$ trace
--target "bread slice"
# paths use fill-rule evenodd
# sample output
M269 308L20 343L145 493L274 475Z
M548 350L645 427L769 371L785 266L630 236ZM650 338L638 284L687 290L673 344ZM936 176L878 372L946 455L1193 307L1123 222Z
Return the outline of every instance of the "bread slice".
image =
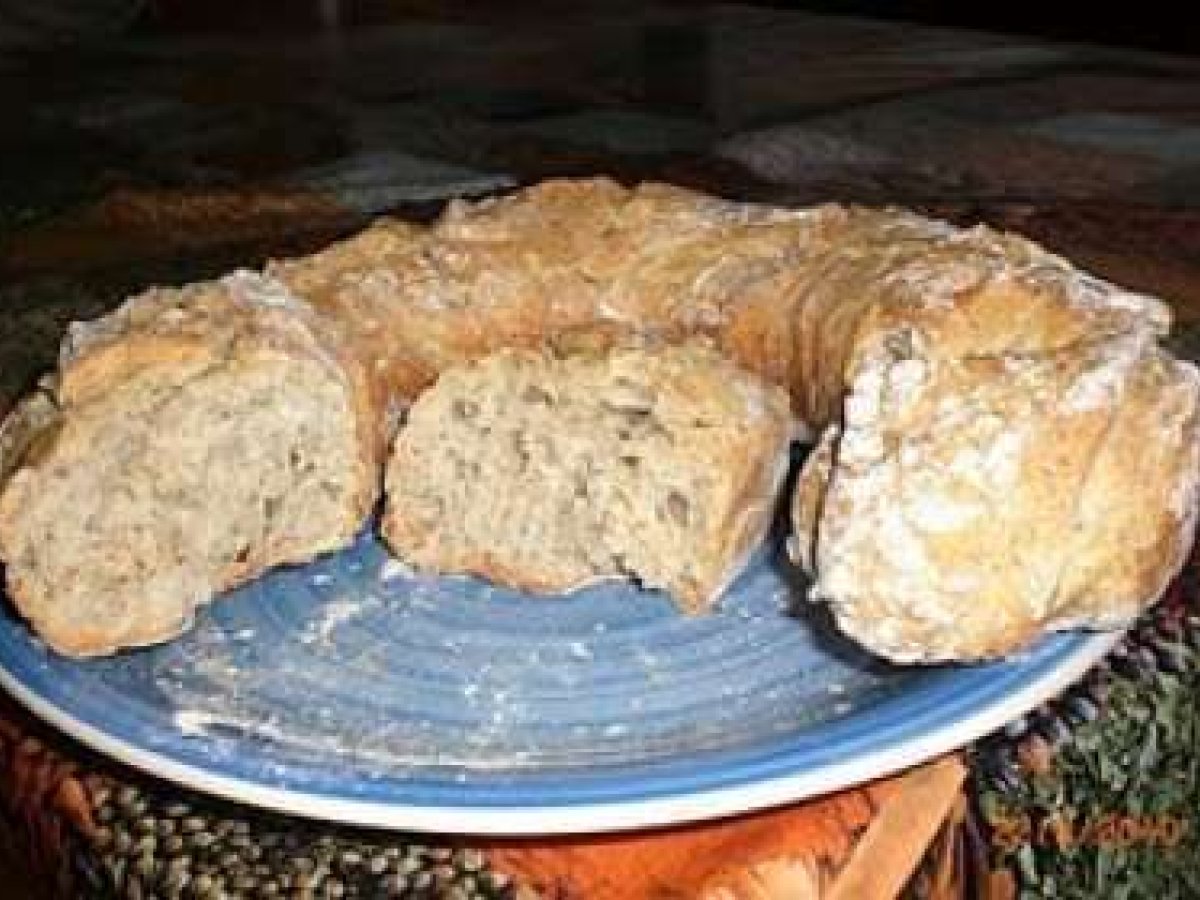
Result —
M547 351L501 351L474 364L450 369L416 402L396 440L387 469L383 537L400 558L420 569L449 573L470 573L533 592L564 592L604 579L634 578L647 587L667 589L686 612L702 612L722 593L768 528L787 461L793 425L786 393L745 372L705 345L623 347L592 355L557 356Z
M196 608L219 591L279 563L302 561L350 542L377 496L375 412L362 404L362 376L351 359L342 355L330 329L317 329L306 308L274 281L245 272L214 283L148 292L69 338L52 401L43 392L36 417L25 406L13 421L11 451L21 455L20 466L0 489L0 553L5 561L9 593L43 639L59 651L75 655L93 655L170 638L186 628Z

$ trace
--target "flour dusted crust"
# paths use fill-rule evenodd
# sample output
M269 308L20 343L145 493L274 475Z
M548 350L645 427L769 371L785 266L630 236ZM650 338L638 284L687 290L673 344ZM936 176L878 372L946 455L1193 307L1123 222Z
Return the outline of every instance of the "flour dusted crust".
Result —
M903 662L987 658L1017 650L1048 629L1119 626L1155 598L1179 566L1193 534L1197 504L1197 370L1159 348L1170 321L1165 305L1093 278L1021 237L980 228L962 230L906 212L823 206L794 211L732 202L657 183L628 189L606 179L549 181L493 200L453 203L428 227L388 219L313 256L271 263L261 284L247 273L212 287L152 293L66 341L55 402L30 401L0 436L0 470L17 470L0 496L0 545L17 605L42 628L4 535L21 511L15 498L79 406L150 368L169 379L202 363L214 346L260 346L241 337L243 314L225 315L230 298L272 321L267 342L335 371L353 396L365 496L375 499L382 451L412 402L442 373L507 348L588 347L600 352L639 337L672 344L701 336L741 368L787 389L795 415L817 441L793 496L793 555L814 577L814 597L829 602L841 627L874 651ZM247 578L272 561L244 565Z
M1165 306L1073 271L1065 262L1018 238L981 229L957 231L904 214L853 211L848 216L852 262L830 247L821 265L824 276L802 302L836 307L838 294L854 299L808 335L830 361L841 355L841 390L820 381L840 371L812 369L806 396L815 421L833 420L803 472L793 501L793 557L815 576L813 598L829 602L842 629L879 654L905 662L992 658L1017 650L1047 631L1076 627L1112 627L1128 622L1161 592L1182 561L1194 530L1198 440L1196 368L1170 358L1157 344L1169 325Z

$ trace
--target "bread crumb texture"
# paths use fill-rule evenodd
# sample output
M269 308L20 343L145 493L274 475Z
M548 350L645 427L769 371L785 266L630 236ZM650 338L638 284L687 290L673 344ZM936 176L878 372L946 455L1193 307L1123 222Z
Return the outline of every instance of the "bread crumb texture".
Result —
M274 565L305 560L348 543L369 506L371 478L361 445L363 433L346 378L334 355L295 316L276 307L278 288L255 275L227 281L142 295L82 339L77 332L58 394L59 414L0 494L0 544L12 593L43 638L62 651L86 656L168 638L186 628L196 608L222 589ZM120 337L132 317L137 319L137 346Z
M481 575L512 586L540 592L564 592L599 580L626 577L669 592L689 613L706 609L734 576L769 525L787 460L792 425L787 393L745 373L711 349L693 344L561 356L535 351L503 351L468 366L450 369L415 403L395 443L388 468L384 536L394 552L421 569Z

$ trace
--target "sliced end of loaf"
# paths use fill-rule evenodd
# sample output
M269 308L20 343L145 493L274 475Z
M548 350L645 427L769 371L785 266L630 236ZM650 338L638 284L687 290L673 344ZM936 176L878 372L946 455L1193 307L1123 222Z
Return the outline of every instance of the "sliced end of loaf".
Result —
M376 483L370 425L353 389L354 380L283 308L249 309L232 302L225 288L213 288L226 324L195 340L179 315L156 332L161 352L153 352L152 342L138 344L136 365L124 354L121 342L103 345L73 373L73 390L61 394L54 429L25 450L22 464L0 492L0 543L9 591L21 611L50 645L72 655L95 655L170 638L188 626L196 608L219 591L278 564L302 561L351 541L374 500ZM178 366L179 347L186 345L189 366ZM90 383L89 373L104 372L103 384Z
M707 347L689 346L628 348L563 358L534 352L501 352L473 365L449 370L416 403L395 444L386 477L385 539L397 554L418 567L443 572L468 572L534 592L563 592L600 580L627 577L669 591L686 611L701 612L719 594L769 525L792 431L787 395L743 372Z
M86 656L173 637L187 626L195 609L221 589L279 563L300 561L345 544L361 522L368 504L354 420L343 386L316 369L284 359L265 359L209 372L185 383L164 385L152 378L137 379L98 402L67 412L60 432L40 460L17 473L0 498L0 533L11 595L47 642L64 652Z

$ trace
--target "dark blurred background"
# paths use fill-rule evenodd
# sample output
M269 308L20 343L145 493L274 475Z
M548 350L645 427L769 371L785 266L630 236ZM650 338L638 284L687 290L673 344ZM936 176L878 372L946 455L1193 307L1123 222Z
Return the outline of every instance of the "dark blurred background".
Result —
M424 18L489 18L551 16L558 18L579 12L650 6L706 6L697 0L573 0L275 0L4 0L0 0L0 43L73 40L126 30L217 31L255 29L305 30L335 25L349 27L394 20L405 15ZM820 13L914 22L1196 55L1200 52L1200 29L1193 24L1194 9L1191 3L1139 2L1132 4L1022 3L920 2L888 2L884 0L760 0L739 5L793 9Z
M882 0L780 0L756 5L938 25L969 28L1071 41L1079 41L1194 54L1200 51L1200 30L1195 23L1196 11L1191 3L1142 2L1126 3L1093 2L1088 4L1050 1L1039 4L983 2L889 2Z

